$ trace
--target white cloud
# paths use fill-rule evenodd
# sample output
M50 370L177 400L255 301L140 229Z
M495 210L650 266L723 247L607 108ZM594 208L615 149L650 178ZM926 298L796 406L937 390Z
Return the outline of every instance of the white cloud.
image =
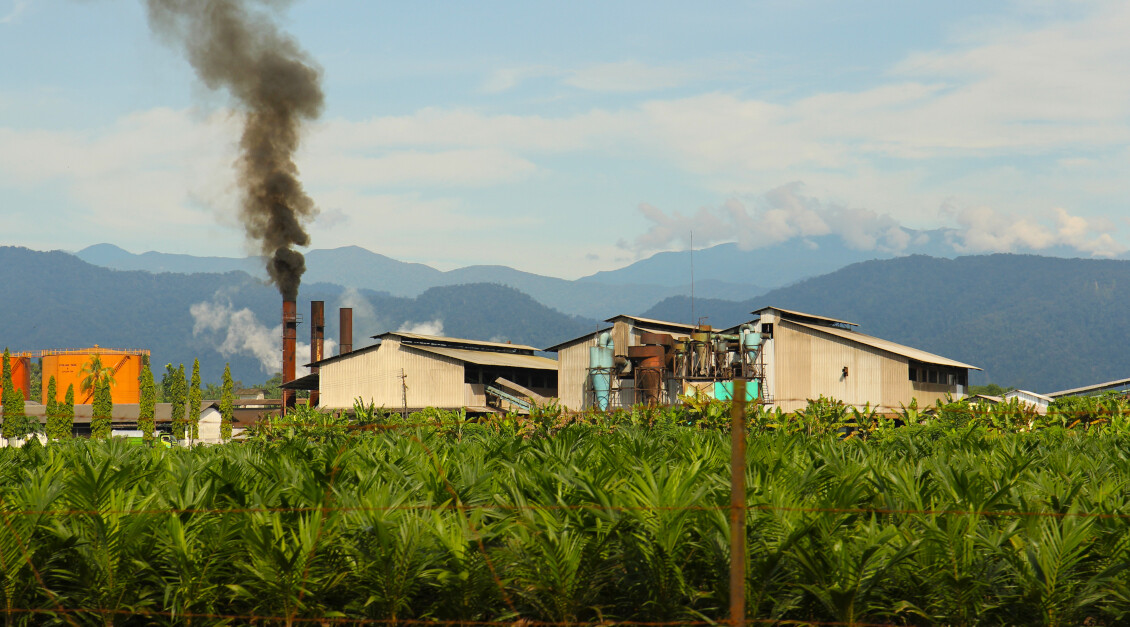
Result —
M910 237L891 216L860 208L852 208L825 202L804 194L802 183L792 183L768 191L749 206L735 199L728 200L719 208L702 207L692 215L685 216L674 210L669 214L648 204L641 205L640 210L651 225L647 232L637 238L632 246L638 253L666 248L676 241L688 245L692 231L696 246L706 246L722 242L736 241L743 249L755 249L797 238L815 237L831 234L837 235L850 247L862 250L902 251L910 243Z
M1111 257L1126 252L1127 248L1115 241L1111 234L1116 228L1112 221L1104 219L1089 219L1071 214L1061 207L1046 212L1023 215L998 211L988 207L973 207L957 208L948 204L942 208L942 214L958 224L957 230L949 235L950 242L958 253L1010 252L1018 250L1043 250L1056 246L1066 246L1094 257Z
M697 75L688 68L656 66L644 64L637 61L623 61L619 62L598 64L570 72L564 82L571 86L590 91L621 92L642 92L674 87L684 84Z
M5 24L14 23L27 8L30 4L30 0L12 0L11 8L6 14L0 15L0 24Z

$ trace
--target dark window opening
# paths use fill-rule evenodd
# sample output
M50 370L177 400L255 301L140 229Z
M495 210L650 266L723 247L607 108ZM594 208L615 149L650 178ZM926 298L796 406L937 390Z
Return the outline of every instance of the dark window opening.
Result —
M773 336L773 323L761 323L761 333L768 336L771 339Z
M909 381L918 381L917 367L911 366L909 368Z

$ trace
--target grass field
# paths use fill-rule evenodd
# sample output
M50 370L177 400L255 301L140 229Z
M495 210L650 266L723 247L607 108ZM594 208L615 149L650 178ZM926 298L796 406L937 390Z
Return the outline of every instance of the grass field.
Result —
M308 428L275 428L244 443L171 450L81 440L0 450L0 613L9 624L350 624L416 621L651 622L686 624L726 620L730 435L712 424L723 411L700 406L695 413L638 412L566 425L555 415L482 424L398 425L383 416L362 416L372 429L357 430L329 417L313 417ZM1093 414L1085 423L1054 416L1037 425L998 415L937 415L922 425L897 427L877 417L845 440L840 409L822 406L794 417L754 414L747 455L747 614L750 618L832 624L995 625L1007 624L1116 625L1130 620L1130 432L1120 428L1121 413ZM434 413L410 417L409 423L457 418Z

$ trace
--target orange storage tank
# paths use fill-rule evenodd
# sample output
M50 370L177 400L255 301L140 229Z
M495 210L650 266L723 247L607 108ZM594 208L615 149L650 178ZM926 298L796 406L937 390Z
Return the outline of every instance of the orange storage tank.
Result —
M149 355L149 350L115 349L103 348L97 345L88 349L45 350L41 352L43 403L47 402L46 396L50 377L54 375L56 382L56 400L60 402L64 401L69 384L74 386L75 403L81 405L93 403L93 390L82 391L81 384L84 377L83 368L96 354L100 357L103 367L112 369L113 375L113 383L110 388L112 401L116 404L135 404L140 402L139 377L145 360Z
M30 365L31 353L9 353L9 361L14 388L23 392L23 396L25 400L30 400Z

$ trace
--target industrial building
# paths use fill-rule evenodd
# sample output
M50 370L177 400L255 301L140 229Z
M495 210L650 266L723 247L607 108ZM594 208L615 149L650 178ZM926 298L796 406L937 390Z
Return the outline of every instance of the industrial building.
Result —
M533 402L544 402L557 394L558 365L555 360L535 355L537 348L530 346L423 335L398 331L372 337L379 343L308 364L318 372L303 379L316 382L320 407L332 409L351 409L357 401L392 410L414 411L430 407L445 409L464 409L472 413L490 413L509 410L526 411Z
M559 397L563 406L574 410L628 407L634 404L672 404L683 394L698 394L729 400L729 382L737 376L749 380L748 398L762 398L767 406L793 411L822 396L837 399L854 406L894 410L917 399L920 404L930 404L949 395L957 399L965 394L969 370L977 367L854 331L855 323L768 306L752 313L757 317L747 323L725 330L620 315L606 320L612 325L546 349L559 354Z
M626 315L618 315L605 320L609 325L587 334L544 349L558 354L558 397L562 406L575 411L597 407L602 409L627 408L639 402L648 402L636 390L635 376L613 376L612 369L617 366L619 374L631 374L627 359L630 347L644 346L645 333L648 341L657 336L668 336L675 340L685 340L695 330L696 326ZM677 402L681 389L673 377L665 376L652 400L653 404L671 404ZM607 364L594 366L590 362L595 349L609 348ZM595 374L589 368L597 368ZM601 346L602 337L606 345Z
M928 405L950 396L955 399L965 396L968 383L968 371L977 367L914 348L858 332L855 323L773 307L767 307L753 312L758 317L754 322L762 337L761 359L763 363L764 397L768 405L791 411L804 407L809 399L825 396L859 407L866 405L883 410L896 410L916 399L920 405Z

